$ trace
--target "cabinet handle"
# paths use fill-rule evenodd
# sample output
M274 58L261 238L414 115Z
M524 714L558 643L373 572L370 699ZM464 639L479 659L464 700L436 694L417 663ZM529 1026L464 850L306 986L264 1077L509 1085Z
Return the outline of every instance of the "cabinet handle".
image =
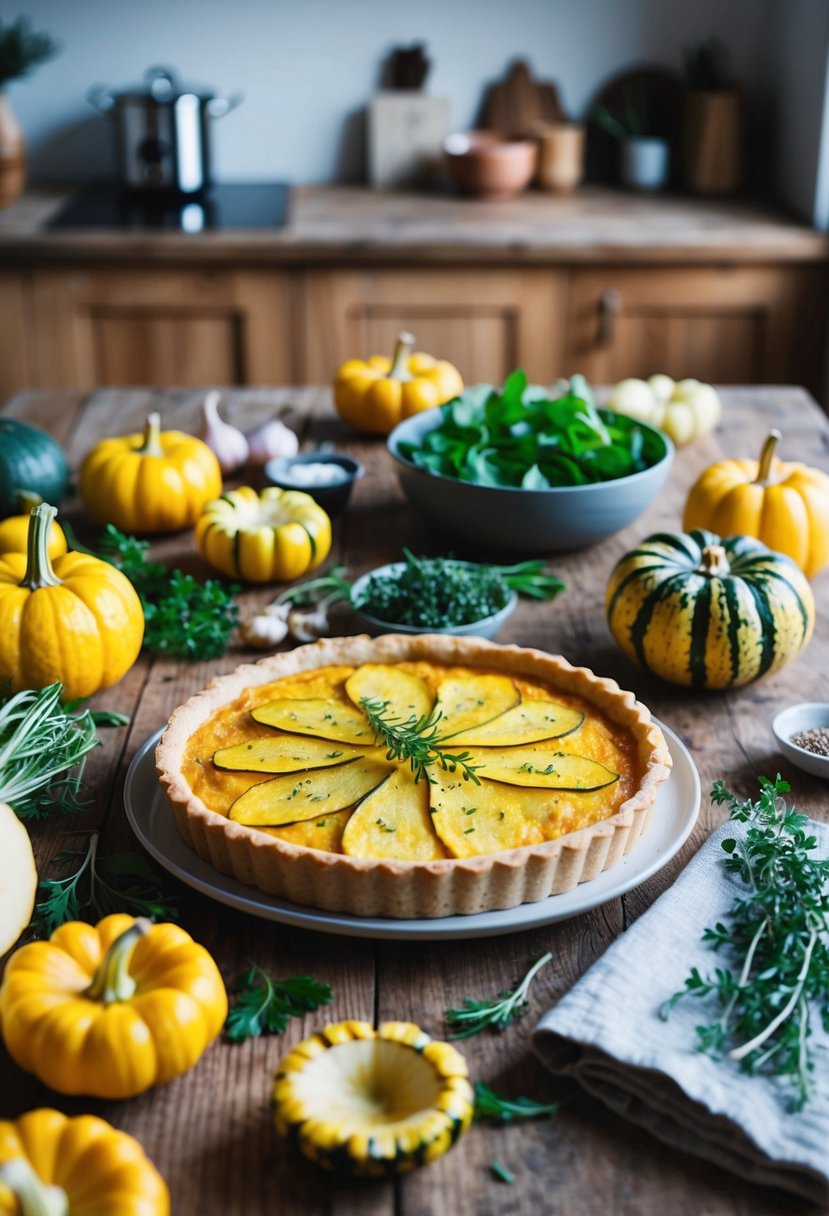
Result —
M596 338L597 345L604 346L612 344L614 337L616 319L621 309L622 303L621 293L616 288L608 288L601 296L599 302Z

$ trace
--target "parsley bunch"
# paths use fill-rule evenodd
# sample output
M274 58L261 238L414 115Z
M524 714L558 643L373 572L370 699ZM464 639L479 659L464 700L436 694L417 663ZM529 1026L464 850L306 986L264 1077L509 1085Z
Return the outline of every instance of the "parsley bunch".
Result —
M776 1075L790 1083L792 1109L801 1109L812 1092L814 1061L810 1042L812 1017L816 1011L826 1031L829 1025L829 859L815 858L816 838L807 833L808 818L787 805L784 799L791 787L778 776L774 782L760 777L760 799L741 802L718 781L712 790L712 801L729 807L731 819L749 825L742 839L729 838L722 840L726 870L745 883L746 893L735 900L727 924L720 922L704 930L703 940L729 956L733 966L718 966L712 975L704 976L693 967L682 990L671 997L661 1009L664 1018L683 997L716 997L720 1008L719 1018L697 1028L698 1048L718 1060L725 1054L749 1072Z
M291 1017L299 1017L331 1002L333 994L330 986L304 974L280 980L273 979L260 967L252 963L248 970L239 977L236 984L237 1002L228 1015L225 1028L227 1037L231 1042L238 1043L265 1033L280 1033L285 1030Z

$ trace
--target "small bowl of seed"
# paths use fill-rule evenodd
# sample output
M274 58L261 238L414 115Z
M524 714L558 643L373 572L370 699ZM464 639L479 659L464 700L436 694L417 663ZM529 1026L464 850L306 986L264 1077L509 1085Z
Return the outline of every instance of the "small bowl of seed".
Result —
M829 779L829 702L798 704L780 712L773 720L772 731L784 755L794 764L811 775Z

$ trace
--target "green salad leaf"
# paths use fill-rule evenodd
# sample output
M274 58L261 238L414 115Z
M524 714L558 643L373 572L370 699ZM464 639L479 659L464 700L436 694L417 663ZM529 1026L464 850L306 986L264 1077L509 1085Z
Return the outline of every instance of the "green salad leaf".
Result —
M664 456L664 442L652 430L643 428L638 422L597 407L590 387L584 377L576 376L562 385L562 394L555 398L537 386L529 385L523 370L511 372L500 391L489 385L475 386L441 407L442 418L438 426L425 434L419 443L400 443L401 454L419 467L436 474L484 486L542 489L616 480L651 467Z

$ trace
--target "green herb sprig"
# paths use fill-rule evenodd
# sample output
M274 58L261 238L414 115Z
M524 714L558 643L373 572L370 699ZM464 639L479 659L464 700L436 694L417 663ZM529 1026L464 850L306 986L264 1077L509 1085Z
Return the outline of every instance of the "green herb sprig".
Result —
M116 566L134 586L141 600L145 618L144 648L153 653L192 659L214 659L225 654L238 623L239 611L236 598L239 588L211 578L201 583L191 575L145 558L149 543L126 535L110 524L106 529L101 542L101 556Z
M95 727L102 718L88 710L77 712L77 704L65 705L61 704L62 684L56 683L39 690L28 690L0 695L0 801L8 803L22 820L43 819L53 810L69 813L83 809L78 797L82 784L82 764L88 753L100 744ZM105 715L120 723L124 720L119 716Z
M553 1117L560 1109L560 1102L541 1103L524 1096L508 1098L496 1091L485 1082L480 1081L475 1084L475 1096L474 1117L476 1121L483 1119L492 1119L502 1124L506 1124L531 1119Z
M573 377L562 394L555 399L548 391L529 385L523 371L515 371L508 377L500 391L488 385L475 386L442 407L442 421L426 433L418 444L400 444L401 454L417 466L440 475L484 486L542 489L615 480L650 467L662 458L666 448L658 435L635 421L596 407L591 389L583 377Z
M410 763L416 783L423 779L432 782L427 768L436 764L449 773L460 771L463 779L481 785L475 770L482 766L471 763L469 753L446 751L443 745L452 737L440 735L438 728L443 712L434 708L429 714L420 717L413 715L405 720L391 715L388 702L373 698L362 698L360 704L378 739L387 747L386 759Z
M684 997L716 997L721 1011L718 1019L697 1028L698 1048L716 1060L726 1055L748 1072L778 1076L790 1085L790 1106L801 1110L813 1090L814 1059L810 1043L813 1006L818 1009L824 1028L829 1031L829 859L814 858L817 840L807 833L808 818L787 805L784 799L791 787L777 775L775 781L760 777L760 799L740 801L719 781L713 785L712 800L729 808L731 820L749 825L742 839L724 838L725 869L743 882L748 892L735 900L727 921L705 929L702 940L731 956L733 967L717 967L712 975L703 975L693 967L682 990L666 1001L661 1011L664 1018Z
M490 1027L500 1031L525 1014L528 1008L527 995L532 981L541 968L552 960L552 954L547 952L535 962L515 988L504 992L497 998L490 1000L465 999L462 1008L445 1010L445 1019L451 1025L459 1028L456 1033L450 1034L450 1039L460 1039L470 1037Z
M263 1034L282 1033L286 1028L290 1018L302 1016L330 1003L333 996L330 986L304 974L279 980L273 979L260 967L252 963L250 968L239 977L236 984L237 1002L228 1014L225 1028L226 1036L231 1042L238 1043Z
M173 920L178 917L175 902L163 892L157 872L144 856L134 852L120 851L105 856L98 853L99 833L91 833L85 848L65 850L56 855L54 862L59 865L71 862L79 864L65 877L41 881L38 888L44 897L36 905L30 928L35 936L48 937L63 923L73 920L97 920L116 911L157 920Z
M55 56L60 48L59 44L44 32L34 31L29 20L21 15L16 20L4 23L0 18L0 89L9 81L26 76L35 66Z

